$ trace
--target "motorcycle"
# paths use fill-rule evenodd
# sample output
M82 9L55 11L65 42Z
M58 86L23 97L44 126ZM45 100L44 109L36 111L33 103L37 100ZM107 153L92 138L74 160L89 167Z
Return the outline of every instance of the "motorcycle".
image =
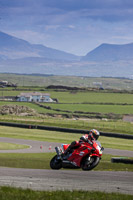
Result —
M50 167L57 170L63 168L75 169L82 168L82 170L91 170L95 167L97 166L100 161L104 149L101 145L100 142L97 141L91 144L89 142L85 142L81 144L78 148L73 149L68 155L64 155L65 150L67 149L70 144L62 144L61 147L55 147L55 148L57 155L56 155L51 159L50 163Z

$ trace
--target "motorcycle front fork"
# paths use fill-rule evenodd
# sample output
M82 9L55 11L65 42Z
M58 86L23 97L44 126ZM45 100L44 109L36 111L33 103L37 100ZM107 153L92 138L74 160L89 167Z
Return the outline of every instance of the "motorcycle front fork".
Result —
M87 160L88 162L89 165L92 161L92 160L90 155Z
M55 150L57 154L57 159L61 159L61 156L62 152L60 148L59 147L55 147Z

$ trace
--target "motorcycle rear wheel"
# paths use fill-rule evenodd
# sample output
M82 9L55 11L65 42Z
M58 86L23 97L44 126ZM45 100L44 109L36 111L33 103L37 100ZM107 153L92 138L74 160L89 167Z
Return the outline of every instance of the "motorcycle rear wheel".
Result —
M87 156L82 162L82 166L81 164L82 170L91 170L98 165L98 164L100 160L100 158L96 156L91 157L91 160L87 159L90 157Z
M61 168L62 168L62 161L59 159L57 159L57 155L56 155L51 159L50 163L50 167L53 169L56 169L57 170Z

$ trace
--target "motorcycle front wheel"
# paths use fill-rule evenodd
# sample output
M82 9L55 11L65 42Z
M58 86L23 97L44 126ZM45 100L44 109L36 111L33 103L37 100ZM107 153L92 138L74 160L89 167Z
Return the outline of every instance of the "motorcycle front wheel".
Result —
M87 157L83 159L81 167L82 167L82 170L91 170L98 165L98 164L100 160L100 158L96 156L91 157L87 156Z
M57 158L57 155L53 157L50 162L50 166L52 169L56 169L57 170L61 168L62 168L62 161L61 160Z

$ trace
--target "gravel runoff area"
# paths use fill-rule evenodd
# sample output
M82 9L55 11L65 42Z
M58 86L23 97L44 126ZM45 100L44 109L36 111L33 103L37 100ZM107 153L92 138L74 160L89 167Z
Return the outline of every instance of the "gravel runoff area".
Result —
M46 170L34 169L8 168L0 167L0 185L17 187L34 189L35 190L82 190L95 191L114 192L118 192L128 194L133 194L133 172L124 172L102 171L89 171L67 170ZM26 140L22 139L4 138L1 137L0 140L2 142L11 143L24 144L29 145L29 149L15 150L1 150L0 152L6 152L10 153L14 152L23 153L32 153L49 152L53 152L56 145L60 145L60 143L45 142L39 141ZM123 156L128 156L133 157L133 151L118 150L112 149L105 149L104 153Z

